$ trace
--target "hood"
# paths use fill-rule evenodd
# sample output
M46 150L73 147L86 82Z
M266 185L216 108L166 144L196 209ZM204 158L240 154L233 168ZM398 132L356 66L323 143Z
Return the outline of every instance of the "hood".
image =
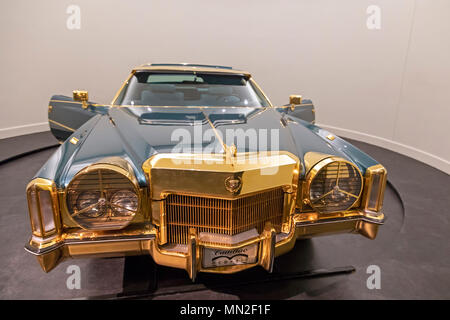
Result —
M65 166L64 174L60 178L60 185L67 185L75 174L83 168L106 157L117 156L124 158L130 162L141 185L146 185L146 180L142 168L143 162L156 153L169 153L174 152L191 153L209 152L224 153L223 142L228 146L235 145L238 152L249 152L261 150L272 151L287 151L298 156L304 169L303 160L305 153L313 151L342 157L354 162L354 160L341 144L342 138L332 142L325 138L327 132L317 127L298 119L288 117L282 121L282 115L273 108L213 107L140 107L130 108L121 107L109 109L109 114L100 117L88 135L82 138Z

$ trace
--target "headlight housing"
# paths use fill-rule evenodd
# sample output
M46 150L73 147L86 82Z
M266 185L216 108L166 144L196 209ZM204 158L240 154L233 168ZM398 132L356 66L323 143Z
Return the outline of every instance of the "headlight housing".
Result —
M310 170L306 177L307 183L307 197L312 208L321 213L329 213L345 211L351 208L359 199L362 191L363 183L363 179L360 170L354 164L339 157L327 157L314 165Z
M91 230L104 230L121 229L127 226L134 218L140 209L139 187L130 167L124 167L112 164L101 163L97 163L86 168L77 173L67 187L65 194L65 199L68 211L70 216L80 227Z

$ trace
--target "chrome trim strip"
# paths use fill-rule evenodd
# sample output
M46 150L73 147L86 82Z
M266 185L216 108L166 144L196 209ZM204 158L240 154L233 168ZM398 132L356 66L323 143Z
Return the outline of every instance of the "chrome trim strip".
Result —
M153 234L145 236L135 236L107 238L86 239L82 240L72 239L68 239L60 242L56 244L45 248L39 249L32 246L29 242L25 245L24 250L36 256L40 256L55 250L63 246L68 245L77 245L97 243L123 242L126 241L144 241L153 240L157 237Z
M60 123L50 119L48 119L49 122L56 125L68 130L73 132L77 131L75 129L71 128Z
M386 218L385 217L382 221L378 220L360 216L360 217L337 218L332 218L322 221L314 221L308 222L310 221L298 222L296 223L296 227L308 226L315 225L319 225L336 223L343 222L358 220L360 220L380 225L383 225L386 220Z

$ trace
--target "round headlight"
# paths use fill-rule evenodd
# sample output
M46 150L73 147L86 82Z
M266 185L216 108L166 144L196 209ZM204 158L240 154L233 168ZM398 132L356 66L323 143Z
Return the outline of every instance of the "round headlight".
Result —
M320 161L312 167L307 176L309 202L313 209L321 213L329 213L343 211L350 209L358 200L362 191L363 181L361 173L357 167L350 162L338 157L329 157Z
M86 217L97 217L102 215L106 213L105 206L99 205L100 192L94 191L86 191L79 193L76 202L76 211L80 215Z
M137 194L129 190L121 190L114 193L111 198L110 204L116 215L121 215L126 216L133 215L136 211L138 207L138 199Z
M121 229L128 225L133 219L139 210L139 190L130 173L121 167L107 164L95 164L80 171L67 186L66 193L66 202L69 213L72 219L82 228L93 230L104 230Z

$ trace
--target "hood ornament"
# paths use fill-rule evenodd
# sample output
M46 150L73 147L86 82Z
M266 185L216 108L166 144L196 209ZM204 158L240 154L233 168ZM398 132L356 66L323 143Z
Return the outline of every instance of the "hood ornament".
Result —
M237 149L235 145L234 144L230 146L224 145L226 160L227 163L229 163L234 166L236 162L237 158Z

